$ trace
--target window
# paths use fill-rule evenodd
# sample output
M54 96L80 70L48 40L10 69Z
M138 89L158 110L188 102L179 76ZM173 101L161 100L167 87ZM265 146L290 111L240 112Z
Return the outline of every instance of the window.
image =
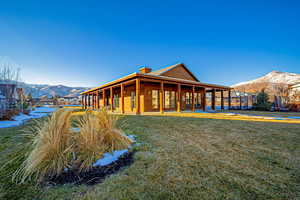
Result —
M176 92L174 91L165 91L165 95L164 100L165 100L164 105L166 109L175 109L176 105Z
M171 103L171 108L175 108L176 106L176 95L175 91L171 91L171 95L170 99Z
M106 106L110 106L110 97L108 96L106 96Z
M136 106L136 92L135 91L131 91L131 109L133 110Z
M166 109L169 109L170 107L170 91L165 91L165 100L164 104Z
M192 103L192 93L187 92L186 95L186 103L187 105L191 105Z
M158 109L159 101L159 91L157 90L152 90L152 109Z
M196 102L195 100L196 104L196 107L200 107L201 101L201 93L196 93Z
M114 94L113 99L113 104L114 108L119 108L119 94Z

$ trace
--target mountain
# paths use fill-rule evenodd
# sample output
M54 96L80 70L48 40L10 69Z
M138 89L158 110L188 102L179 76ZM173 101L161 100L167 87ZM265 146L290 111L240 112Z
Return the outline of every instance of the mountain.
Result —
M80 93L86 90L90 89L91 88L83 87L72 87L61 85L48 85L42 84L44 85L39 84L35 84L19 83L20 87L24 88L25 94L27 94L31 93L34 98L38 98L44 96L51 97L55 96L59 96L63 97L64 96L75 97L80 96Z
M244 82L239 83L232 86L232 87L236 87L249 84L258 83L262 83L287 84L293 84L299 82L300 82L300 74L284 72L277 71L273 71L261 77L256 79Z
M287 91L289 85L294 84L300 82L300 74L284 72L277 71L273 71L263 76L256 79L244 82L238 83L234 85L230 86L232 87L236 90L248 92L253 92L255 93L260 91L263 89L267 92L271 94L277 94L280 92Z

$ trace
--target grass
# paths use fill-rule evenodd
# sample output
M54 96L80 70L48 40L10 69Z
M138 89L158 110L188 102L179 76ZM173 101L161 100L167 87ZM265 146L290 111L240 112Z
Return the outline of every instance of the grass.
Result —
M102 183L92 187L68 185L53 187L39 188L29 184L22 187L13 185L4 192L1 188L7 188L8 180L0 177L0 192L8 197L13 196L11 199L45 199L300 199L300 133L299 124L293 124L240 121L196 118L156 116L125 116L120 121L126 121L127 127L123 127L127 133L137 135L137 140L142 144L136 147L135 162L120 173L110 176ZM9 153L18 150L18 144L24 142L18 139L18 130L23 128L0 129L0 164ZM32 126L32 122L27 125Z

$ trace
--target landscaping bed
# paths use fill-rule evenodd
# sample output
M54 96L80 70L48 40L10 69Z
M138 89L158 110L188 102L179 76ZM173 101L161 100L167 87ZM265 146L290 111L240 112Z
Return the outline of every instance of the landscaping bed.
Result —
M102 182L109 175L117 173L125 167L130 165L133 163L134 159L133 160L134 151L130 151L125 153L121 156L115 161L110 164L103 166L97 166L86 172L77 173L73 171L69 170L69 171L63 173L57 177L52 178L47 180L42 184L45 186L53 186L71 183L71 184L75 184L80 185L78 184L94 185Z

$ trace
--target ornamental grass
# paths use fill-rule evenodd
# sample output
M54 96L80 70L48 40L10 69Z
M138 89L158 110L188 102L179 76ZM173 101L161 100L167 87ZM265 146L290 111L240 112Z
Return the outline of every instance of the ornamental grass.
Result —
M77 173L90 170L93 166L93 163L102 158L104 153L127 148L133 142L122 131L118 129L116 125L118 118L117 116L108 114L108 112L104 109L96 111L86 111L75 123L80 130L80 132L72 131L71 124L71 120L72 112L65 109L59 109L44 120L37 121L36 125L31 128L29 132L25 135L30 138L28 151L25 155L25 159L20 168L14 173L13 178L16 182L21 183L25 182L27 180L32 180L39 183L48 178L59 176L64 170L72 170Z
M101 109L94 112L90 111L86 111L80 119L78 120L77 125L80 129L80 132L75 136L76 146L76 158L77 156L76 165L79 171L86 171L91 169L93 163L98 159L102 157L105 152L111 152L117 150L126 149L133 141L125 135L120 129L118 129L116 124L119 118L115 115L109 114L106 109Z
M15 173L13 177L14 179L18 180L22 183L27 179L33 179L36 181L41 182L45 177L49 176L51 177L60 175L64 169L69 167L72 146L70 138L70 126L71 128L70 122L71 112L64 109L60 109L55 112L44 120L40 121L37 121L36 125L26 134L32 138L30 144L32 150L28 152L28 156L23 163L19 169Z

